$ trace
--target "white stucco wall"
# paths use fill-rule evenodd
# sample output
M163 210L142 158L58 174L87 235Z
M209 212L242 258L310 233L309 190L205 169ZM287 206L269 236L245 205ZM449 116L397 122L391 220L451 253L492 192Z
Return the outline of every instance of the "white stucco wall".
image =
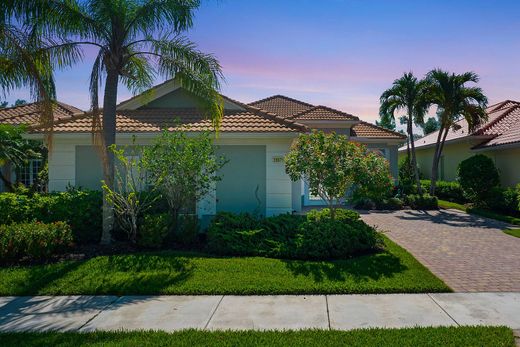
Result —
M288 151L296 134L229 134L221 133L216 141L216 145L266 145L266 216L293 211L292 190L292 183L289 177L285 172L284 162L276 159L283 158ZM53 146L49 159L49 191L64 191L68 185L74 186L76 182L76 145L92 145L90 134L55 134ZM199 213L213 215L216 211L215 193L211 193L196 205ZM147 134L142 136L136 135L136 144L146 145L151 143L154 137ZM119 136L117 141L118 145L132 145L132 138L128 136Z

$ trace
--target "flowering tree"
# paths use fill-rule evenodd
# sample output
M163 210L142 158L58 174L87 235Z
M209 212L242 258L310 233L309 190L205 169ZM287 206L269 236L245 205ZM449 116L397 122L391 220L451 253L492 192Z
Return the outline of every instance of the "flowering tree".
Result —
M314 131L314 133L302 135L295 141L285 159L286 165L286 171L293 181L303 178L307 181L312 194L318 195L327 202L331 211L331 218L334 219L336 206L343 201L348 190L355 186L359 189L364 189L368 192L386 188L391 186L391 178L386 160L377 154L367 151L366 147L358 143L350 142L346 136L334 133L326 134L320 131Z

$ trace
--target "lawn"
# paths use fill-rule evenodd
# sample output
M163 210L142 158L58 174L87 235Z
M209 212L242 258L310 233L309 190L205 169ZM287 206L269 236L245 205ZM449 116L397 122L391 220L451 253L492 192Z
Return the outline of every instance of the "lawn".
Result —
M196 253L176 252L172 251L123 255L100 256L84 261L68 261L43 265L0 268L0 295L45 295L102 294L128 295L135 294L294 294L345 293L392 293L445 292L451 290L406 251L385 237L386 250L380 253L362 256L346 260L324 261L309 261L287 260L256 257L219 257Z
M469 207L465 206L465 205L453 202L441 200L438 200L439 207L444 208L448 208L460 210L468 213L477 215L488 218L494 219L508 223L518 225L520 225L520 218L503 214L493 211L479 208Z
M144 331L140 332L51 333L12 333L0 334L0 346L19 346L22 340L24 346L72 346L76 347L87 346L238 346L378 346L414 347L419 346L472 346L515 347L514 338L511 329L504 327L440 327L437 328L377 329L343 331L311 330L278 332L272 331L261 332L257 331L218 331L212 332L196 330L187 330L173 333Z
M520 229L506 229L502 231L507 234L515 237L520 238Z

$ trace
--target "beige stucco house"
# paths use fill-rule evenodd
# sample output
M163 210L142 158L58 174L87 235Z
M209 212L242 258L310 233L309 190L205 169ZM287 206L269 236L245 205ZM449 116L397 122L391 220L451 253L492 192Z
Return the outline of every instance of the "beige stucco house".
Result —
M486 110L489 120L473 132L469 132L468 125L465 120L458 121L458 130L449 130L440 163L438 176L440 180L454 181L457 177L457 167L460 162L476 154L484 154L493 159L500 173L502 185L510 186L520 183L520 102L508 100L489 106ZM433 158L438 131L419 139L415 142L418 165L425 178L430 178ZM399 148L399 156L403 158L406 154L406 146Z
M213 193L197 203L198 216L210 216L219 211L250 212L259 210L267 216L286 212L299 211L306 205L324 204L321 200L311 196L304 182L292 182L285 172L284 158L295 138L300 134L316 129L339 132L378 151L389 160L393 175L397 176L397 150L404 140L402 135L365 122L350 114L323 106L317 106L283 96L278 95L247 104L223 96L225 112L218 136L215 140L220 152L229 160L220 173L222 180L216 183ZM117 108L116 141L119 145L131 144L135 136L138 144L148 145L163 128L174 131L176 122L186 125L193 131L211 130L211 122L205 119L197 107L197 101L194 96L170 80L143 94L120 103ZM49 191L63 191L69 186L99 189L102 176L101 162L92 144L91 134L92 118L79 110L63 116L57 115L52 149L49 158ZM15 124L29 120L27 115L11 113L10 123ZM29 137L42 139L42 134L35 130Z

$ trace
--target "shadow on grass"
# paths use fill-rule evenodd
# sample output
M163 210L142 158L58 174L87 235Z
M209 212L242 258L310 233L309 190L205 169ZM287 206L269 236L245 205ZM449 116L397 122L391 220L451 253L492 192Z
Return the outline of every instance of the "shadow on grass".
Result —
M144 253L134 255L130 254L124 255L101 256L82 261L66 261L59 263L13 268L13 271L21 270L21 274L15 278L8 286L10 292L3 295L28 295L51 294L56 295L79 294L90 294L94 295L105 294L121 295L144 294L160 294L168 287L182 283L189 279L193 274L193 265L189 257L163 253L148 254Z
M389 278L398 273L406 271L408 267L402 263L400 258L386 251L375 254L361 256L356 258L345 260L323 261L309 261L283 260L287 269L291 271L293 275L311 276L315 282L323 282L324 280L333 281L344 281L348 279L358 282L370 280L377 280L383 277Z

